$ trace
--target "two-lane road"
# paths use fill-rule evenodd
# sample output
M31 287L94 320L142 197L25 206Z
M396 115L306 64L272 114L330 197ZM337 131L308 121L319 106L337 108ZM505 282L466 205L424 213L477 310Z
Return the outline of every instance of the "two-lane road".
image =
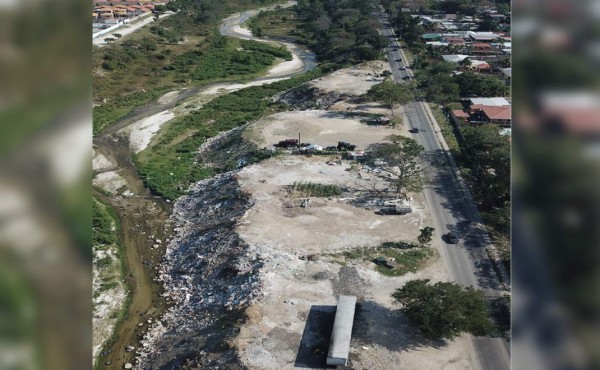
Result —
M424 192L427 206L430 210L436 231L434 235L440 240L440 253L446 263L451 280L465 286L470 286L483 290L487 297L497 297L503 294L501 281L509 283L505 273L496 274L487 249L490 243L489 237L482 225L481 217L473 200L453 161L433 116L424 101L413 101L405 106L406 124L408 128L419 128L418 133L412 134L413 138L424 147L427 154L436 157L441 164L430 167L426 170L426 176L429 180ZM488 370L505 370L510 368L510 354L509 343L503 338L473 337L473 346L482 369ZM394 79L398 83L404 83L407 77L414 78L411 70L405 68L408 64L392 29L387 26L379 32L391 40L387 53ZM452 230L461 237L460 243L455 245L445 243L438 238ZM382 24L386 24L387 16L383 13L378 13Z

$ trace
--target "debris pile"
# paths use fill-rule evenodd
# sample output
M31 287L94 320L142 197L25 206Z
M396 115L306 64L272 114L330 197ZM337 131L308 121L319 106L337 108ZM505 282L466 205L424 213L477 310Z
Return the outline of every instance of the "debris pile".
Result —
M189 194L179 199L174 208L172 217L177 226L176 236L169 244L157 278L164 284L164 294L171 307L160 320L155 321L142 340L142 346L137 350L136 365L143 369L156 369L165 367L192 366L212 367L237 361L233 350L222 349L229 337L235 334L235 326L243 319L241 314L247 305L257 297L259 285L258 270L263 264L256 254L249 251L248 246L233 230L237 221L254 204L239 187L233 173L229 172L200 182L193 186Z

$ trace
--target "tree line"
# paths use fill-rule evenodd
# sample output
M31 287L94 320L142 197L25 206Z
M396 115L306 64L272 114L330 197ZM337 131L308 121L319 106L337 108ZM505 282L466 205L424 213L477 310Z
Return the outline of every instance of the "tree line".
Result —
M382 25L372 14L375 9L376 1L352 0L340 0L336 1L320 0L299 0L296 7L299 17L304 22L303 30L310 35L309 39L313 40L312 48L321 62L330 62L343 65L376 59L380 56L383 49L389 43L387 39L379 35L377 31Z

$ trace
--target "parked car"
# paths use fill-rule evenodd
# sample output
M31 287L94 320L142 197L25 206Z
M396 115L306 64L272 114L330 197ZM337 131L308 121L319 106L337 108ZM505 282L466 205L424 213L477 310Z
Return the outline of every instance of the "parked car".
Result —
M417 128L412 128L408 131L411 133L418 133L419 131L419 129Z
M409 76L405 76L401 78L404 80L409 80L412 78Z
M406 67L400 67L399 70L406 70Z
M459 239L458 235L453 232L448 232L445 236L445 241L449 244L458 244L459 240Z

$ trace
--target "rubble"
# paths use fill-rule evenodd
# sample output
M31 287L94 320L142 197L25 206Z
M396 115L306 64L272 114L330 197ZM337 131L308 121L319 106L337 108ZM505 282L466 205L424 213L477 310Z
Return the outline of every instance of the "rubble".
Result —
M176 225L176 235L168 245L164 259L159 269L157 279L163 282L165 291L163 295L173 304L161 319L153 322L142 340L142 347L136 351L140 369L156 369L164 367L175 358L186 362L187 367L214 368L226 363L236 363L235 350L223 350L228 337L235 335L234 321L239 320L244 309L258 297L259 279L258 272L262 262L255 253L250 253L248 246L233 230L236 223L254 203L240 188L232 171L200 182L193 186L188 195L179 199L173 209L172 219ZM206 352L203 356L200 349Z

